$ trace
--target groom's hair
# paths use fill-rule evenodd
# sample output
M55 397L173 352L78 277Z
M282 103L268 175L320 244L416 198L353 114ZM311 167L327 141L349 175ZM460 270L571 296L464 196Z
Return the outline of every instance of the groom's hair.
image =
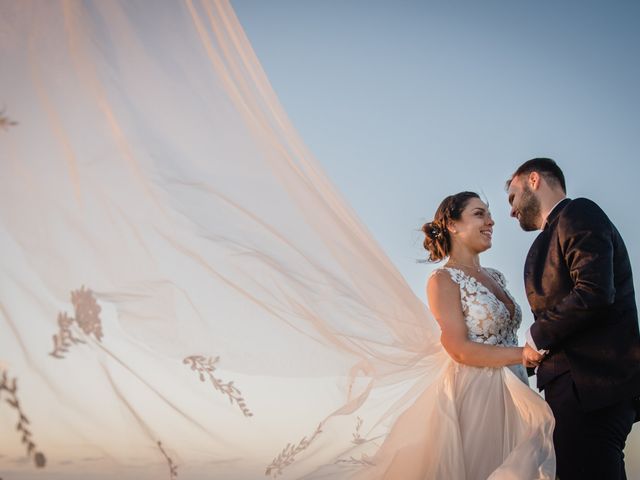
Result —
M508 190L513 179L522 175L527 175L534 171L540 174L547 182L553 186L560 186L566 195L566 184L564 175L562 171L555 161L549 158L534 158L523 163L511 176L506 183L505 189Z

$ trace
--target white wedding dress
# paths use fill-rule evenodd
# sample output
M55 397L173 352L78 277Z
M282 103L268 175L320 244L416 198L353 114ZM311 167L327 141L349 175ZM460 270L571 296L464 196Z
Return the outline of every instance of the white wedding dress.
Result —
M554 421L550 410L542 398L529 388L526 371L523 366L517 365L506 368L473 367L457 363L451 360L442 374L397 421L387 439L368 467L357 473L356 478L419 480L454 479L458 480L555 479L555 460L552 441ZM507 294L513 305L513 312L484 285L459 269L446 267L435 270L434 274L448 274L459 286L462 306L471 341L490 345L517 346L517 330L521 322L521 310L506 288L505 277L496 269L485 269Z

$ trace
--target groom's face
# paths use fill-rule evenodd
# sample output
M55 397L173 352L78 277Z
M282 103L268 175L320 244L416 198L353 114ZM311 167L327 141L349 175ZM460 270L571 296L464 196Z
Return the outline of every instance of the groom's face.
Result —
M541 205L539 200L535 193L531 190L526 181L526 178L516 177L511 182L508 191L509 202L511 205L511 216L517 219L521 227L525 231L533 231L539 229L541 214Z

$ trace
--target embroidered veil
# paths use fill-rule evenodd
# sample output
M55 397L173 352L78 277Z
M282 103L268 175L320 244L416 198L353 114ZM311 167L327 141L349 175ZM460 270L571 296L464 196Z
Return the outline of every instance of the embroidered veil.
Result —
M31 478L42 471L48 479L221 478L335 478L368 465L399 415L429 388L451 361L441 348L437 324L321 170L289 122L227 1L191 0L172 2L3 0L0 4L0 101L4 106L0 119L0 244L2 251L0 286L0 400L0 467L9 479ZM429 436L429 419L424 419L419 431Z

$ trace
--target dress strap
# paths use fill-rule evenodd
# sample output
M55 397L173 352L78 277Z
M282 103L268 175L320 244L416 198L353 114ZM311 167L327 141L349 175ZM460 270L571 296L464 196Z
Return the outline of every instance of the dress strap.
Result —
M455 283L459 285L463 285L466 276L464 272L458 269L451 267L445 267L443 266L433 271L431 275L438 274L445 272L447 272L451 278Z
M507 284L505 276L499 271L493 268L485 268L485 271L501 286L503 290L506 288L506 284Z

